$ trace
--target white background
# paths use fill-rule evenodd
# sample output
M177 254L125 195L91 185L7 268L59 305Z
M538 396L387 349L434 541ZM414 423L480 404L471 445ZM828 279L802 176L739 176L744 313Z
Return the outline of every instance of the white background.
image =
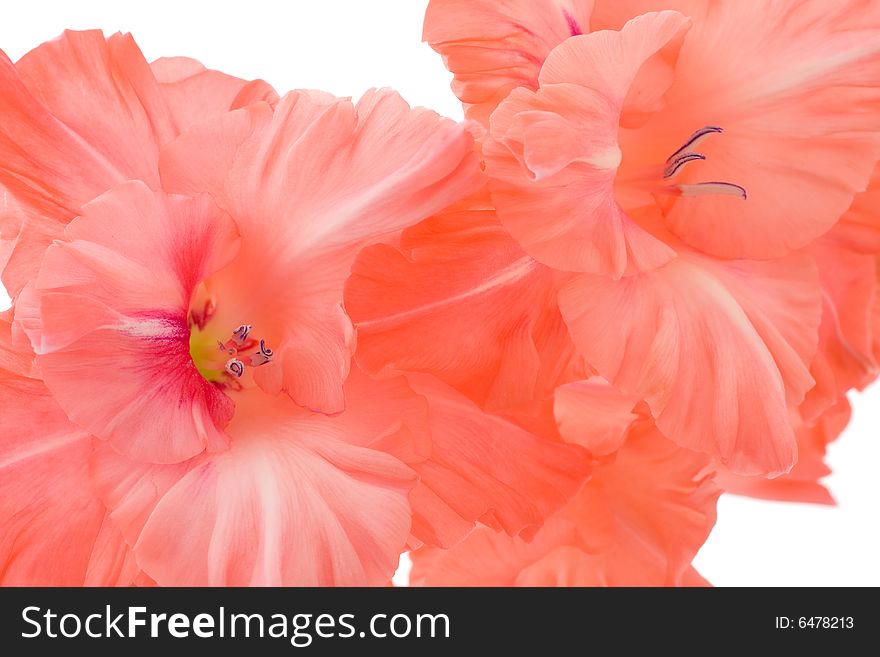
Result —
M31 1L5 4L0 25L0 47L14 60L41 42L57 36L64 28L132 32L148 59L176 55L192 56L209 67L245 78L264 78L282 92L294 88L318 88L343 96L358 96L372 86L392 86L413 104L423 105L460 120L461 108L447 86L451 78L437 55L421 42L421 25L426 0L214 1L208 2L155 0L141 3L113 1ZM840 506L832 507L771 503L725 496L720 502L718 525L695 562L700 571L715 585L880 585L880 478L877 471L880 464L880 386L854 397L854 420L832 450L829 460L834 472L827 483ZM0 291L0 308L8 305L8 298Z

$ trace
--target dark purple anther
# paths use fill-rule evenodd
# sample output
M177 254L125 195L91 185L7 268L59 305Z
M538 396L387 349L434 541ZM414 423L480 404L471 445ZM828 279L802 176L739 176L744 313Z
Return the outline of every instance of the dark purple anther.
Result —
M722 133L723 131L722 127L712 126L706 126L695 132L687 141L684 145L667 158L666 162L670 163L707 135L715 133Z
M680 168L689 162L696 160L705 160L706 158L704 155L696 153L687 153L680 156L668 165L664 171L664 178L671 178L677 173Z
M244 371L244 363L241 361L235 358L228 360L225 366L225 371L233 375L237 378L239 378L243 375Z

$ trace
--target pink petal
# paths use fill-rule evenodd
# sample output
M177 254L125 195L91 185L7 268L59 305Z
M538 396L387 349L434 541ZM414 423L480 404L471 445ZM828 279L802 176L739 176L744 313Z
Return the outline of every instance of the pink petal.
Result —
M568 442L582 445L595 455L602 456L616 452L622 445L630 425L640 416L633 411L640 399L633 395L621 394L600 377L593 377L587 380L573 382L557 387L554 399L554 411L561 435Z
M812 245L809 250L817 264L822 291L823 311L819 334L819 348L811 364L811 373L817 384L808 393L799 410L806 421L811 422L827 409L844 400L847 391L854 388L862 389L875 379L880 369L872 350L871 309L877 290L875 257L854 252L840 244L833 236L837 229Z
M358 257L346 286L345 306L356 325L358 334L357 361L371 372L383 374L405 371L431 373L488 409L504 409L547 397L559 381L561 364L573 359L572 348L555 300L557 286L550 271L527 256L497 222L487 200L477 197L403 232L398 249L385 244L366 248Z
M1 371L0 379L0 478L0 584L7 586L69 586L130 584L139 573L127 547L106 518L106 512L91 484L89 464L94 439L70 422L41 382Z
M633 17L617 31L604 30L577 37L567 41L549 53L539 75L540 86L570 83L601 93L611 105L622 111L625 104L632 108L632 103L638 104L640 110L645 111L645 96L655 101L667 90L672 81L671 70L677 61L682 37L689 33L693 21L677 11L661 11ZM657 59L665 61L666 67L657 67ZM658 87L649 91L651 85Z
M569 500L589 475L589 462L586 453L576 446L552 442L525 430L508 420L481 411L471 402L432 377L412 374L409 378L412 388L428 400L431 433L433 446L430 460L412 465L421 478L411 497L413 510L413 535L421 542L448 548L463 538L478 521L492 525L511 535L533 532L551 514Z
M216 71L207 69L198 61L184 57L163 57L149 64L153 74L157 80L178 132L183 132L195 124L212 118L230 110L255 102L264 101L274 105L279 97L272 87L262 80L247 81Z
M800 422L796 429L798 448L798 461L789 473L772 479L755 476L739 476L722 467L717 474L718 483L726 492L763 499L818 504L834 504L834 500L826 487L820 482L832 472L825 462L827 446L838 437L850 420L850 407L845 397L841 397L838 404L810 423Z
M415 392L403 376L377 380L355 366L345 382L346 409L344 413L333 417L333 421L346 429L351 442L359 436L366 438L368 442L356 442L360 446L388 453L408 465L425 461L431 457L432 446L428 400Z
M23 86L44 109L36 115L45 123L44 129L60 130L80 146L74 154L84 158L76 172L89 172L81 166L92 160L103 165L111 176L95 177L93 187L71 186L70 197L83 204L115 183L128 178L137 178L152 186L159 184L156 166L160 145L175 137L174 125L158 84L131 35L116 34L106 39L98 29L84 32L67 31L58 39L46 43L25 55L15 66ZM64 161L56 158L44 160L57 176L71 175L60 167ZM15 102L27 102L22 97ZM37 153L42 158L49 153Z
M796 446L788 415L788 403L798 404L813 383L807 367L815 352L820 311L819 292L812 264L800 257L769 264L743 261L718 262L694 254L680 257L659 270L615 281L602 277L584 275L569 282L560 294L560 307L578 347L591 365L620 391L646 399L661 431L682 446L716 455L733 470L745 474L778 474L789 470L796 460Z
M122 527L141 567L161 585L381 585L392 575L409 531L410 514L407 496L416 479L410 469L387 454L349 443L353 436L356 442L369 442L368 436L349 425L299 409L284 397L268 397L255 390L242 403L255 405L245 421L229 425L233 439L229 451L202 455L186 463L165 466L137 464L105 448L97 455L96 472L114 521Z
M489 115L511 90L520 86L535 89L541 65L552 48L574 34L589 31L593 0L569 0L546 2L531 0L431 0L426 13L423 37L443 57L447 67L455 76L452 89L464 104L468 117L487 124Z
M33 373L33 364L34 356L31 350L19 349L13 342L13 311L10 309L0 313L0 369L19 376L30 377Z
M115 35L106 40L100 31L71 32L28 53L16 65L0 54L0 114L0 181L21 204L16 215L3 217L1 229L5 237L16 231L18 240L4 273L4 282L13 296L34 276L45 248L60 234L60 227L78 214L81 205L117 183L136 177L155 187L158 183L158 144L173 137L173 123L148 65L130 36Z
M880 253L880 162L874 170L871 180L866 191L856 195L852 204L847 212L833 229L823 237L838 245L859 253L868 253L875 254Z
M578 447L558 443L526 430L506 419L480 411L474 404L432 377L413 375L375 380L355 368L345 383L346 411L325 421L340 428L350 442L390 454L413 468L421 477L409 496L413 514L412 543L452 545L473 529L476 521L489 522L512 534L532 532L575 493L589 474L586 456ZM358 436L370 438L367 442L358 441Z
M60 38L37 47L14 65L5 56L0 56L0 160L0 182L18 202L12 213L0 208L0 236L9 251L2 275L4 283L14 295L34 276L46 247L60 235L64 225L80 213L81 206L113 186L131 179L142 180L155 190L159 183L158 159L160 147L198 118L202 120L261 99L276 101L278 96L263 82L248 83L204 68L194 61L177 58L148 65L130 35L115 34L106 39L99 30L82 32L66 31Z
M633 433L613 461L599 467L579 495L563 510L555 514L530 542L485 528L478 529L449 551L426 547L413 553L412 583L419 585L446 586L644 586L694 585L700 582L693 575L690 563L715 522L715 504L719 491L708 476L708 459L677 447L660 436L648 423Z

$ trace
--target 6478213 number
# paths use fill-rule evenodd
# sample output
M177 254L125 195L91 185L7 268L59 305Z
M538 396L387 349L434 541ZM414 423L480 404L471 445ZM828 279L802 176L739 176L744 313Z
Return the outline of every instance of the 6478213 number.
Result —
M850 629L854 627L854 618L841 616L839 617L813 616L808 617L800 617L798 620L798 627L802 629Z

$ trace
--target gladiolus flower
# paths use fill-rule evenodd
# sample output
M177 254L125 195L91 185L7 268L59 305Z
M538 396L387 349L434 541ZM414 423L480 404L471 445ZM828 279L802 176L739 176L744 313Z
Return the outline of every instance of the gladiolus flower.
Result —
M817 3L754 3L747 8L700 1L674 3L676 10L643 14L663 3L477 3L483 15L506 34L482 33L461 16L462 3L434 0L426 20L425 36L446 56L466 104L483 106L488 131L482 149L498 218L531 256L560 271L585 272L567 283L560 294L560 309L585 360L622 392L645 398L661 430L684 446L713 454L738 472L779 474L788 470L796 460L796 442L789 416L815 382L808 371L817 349L821 294L810 261L799 256L763 263L711 258L779 258L811 242L837 222L858 192L865 189L880 152L875 122L878 50L864 30L877 30L875 12L828 11ZM741 25L749 25L749 58L722 47ZM491 66L506 54L532 64L505 69ZM607 321L613 317L626 339L611 338ZM503 99L476 90L509 90ZM816 170L834 171L815 182ZM811 48L809 39L820 39L822 48ZM507 73L518 71L515 87ZM809 29L795 29L813 19Z
M140 174L121 184L103 169L85 186L51 173L61 164L56 150L36 150L43 167L9 188L26 212L34 212L66 184L64 211L52 216L56 238L15 300L15 324L36 352L33 369L76 432L82 492L92 503L94 492L143 577L164 585L384 584L388 580L405 545L453 545L481 520L513 535L534 530L581 486L590 469L584 450L541 438L501 417L491 416L432 378L373 380L349 366L355 335L342 305L342 288L357 250L455 202L482 184L468 127L410 107L392 91L372 91L356 104L318 92L295 92L270 103L247 94L247 102L201 118L186 106L185 97L208 85L216 102L225 106L235 85L214 79L190 61L170 60L157 65L156 103L187 127L179 137L153 141ZM58 122L48 119L4 133L10 153L23 138L38 144ZM89 123L75 143L96 159L101 149L85 138L98 129ZM11 108L37 101L15 85ZM117 141L108 145L117 160L128 156ZM15 182L19 171L8 164L4 180ZM24 502L20 495L10 501L10 515ZM139 130L146 119L142 113L132 119ZM28 472L16 466L14 481Z

